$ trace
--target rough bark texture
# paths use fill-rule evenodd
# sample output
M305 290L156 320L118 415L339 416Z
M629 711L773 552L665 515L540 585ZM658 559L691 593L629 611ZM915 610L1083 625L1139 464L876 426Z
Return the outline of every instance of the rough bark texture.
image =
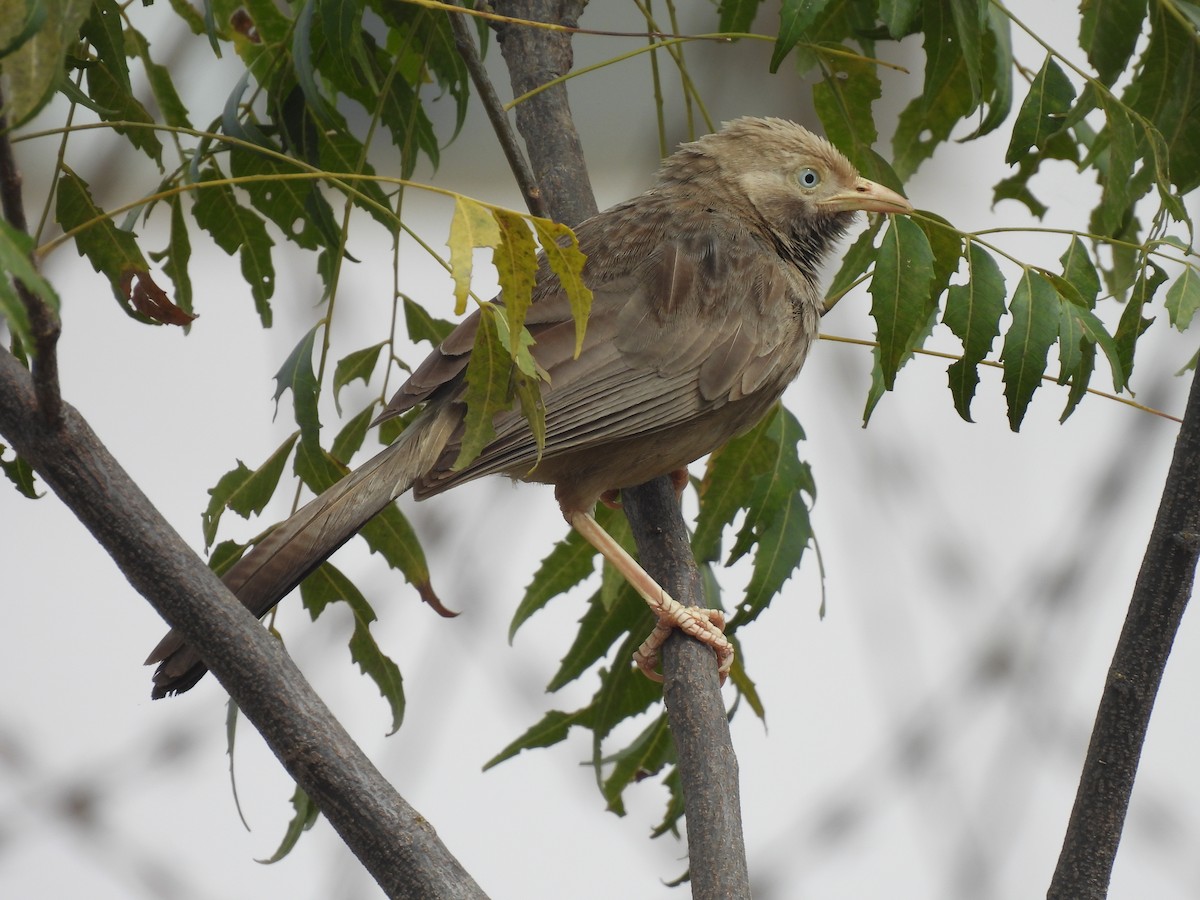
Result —
M172 625L180 628L201 651L213 671L298 784L305 790L390 898L480 898L486 896L436 836L433 827L395 792L330 713L280 645L221 583L154 508L74 409L62 403L60 425L48 424L38 408L30 373L7 351L0 348L0 432L87 527L134 586Z
M741 822L738 769L717 677L715 656L707 647L676 633L666 644L663 662L665 696L685 800L693 897L702 900L749 897L750 891ZM525 140L546 207L553 219L574 225L598 211L563 85L538 94L516 108L518 128ZM665 477L622 493L625 511L633 529L640 562L665 590L685 605L703 605L704 599L688 536L670 478ZM572 57L569 34L508 25L499 29L501 46L509 70L514 94L519 96L570 70ZM494 4L504 15L574 26L585 3L568 0L514 0Z
M1105 684L1064 843L1047 896L1053 900L1099 900L1106 895L1153 706L1172 645L1192 591L1200 545L1200 379L1194 379L1152 532Z

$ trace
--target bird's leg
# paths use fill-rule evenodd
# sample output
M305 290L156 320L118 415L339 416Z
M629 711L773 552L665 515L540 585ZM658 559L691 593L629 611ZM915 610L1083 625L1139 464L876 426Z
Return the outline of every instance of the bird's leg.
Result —
M719 677L723 683L732 665L735 651L723 632L725 621L722 611L685 606L674 599L604 530L589 512L563 510L567 520L630 584L649 605L657 620L655 629L634 654L634 661L646 676L656 681L663 680L655 670L660 649L674 627L711 647L717 655Z

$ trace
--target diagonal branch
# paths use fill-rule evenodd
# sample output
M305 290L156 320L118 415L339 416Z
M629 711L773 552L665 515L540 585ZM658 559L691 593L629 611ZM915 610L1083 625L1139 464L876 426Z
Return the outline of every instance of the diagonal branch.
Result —
M395 792L320 700L281 646L225 587L168 524L72 407L63 403L59 423L48 423L41 413L31 374L7 351L0 348L0 432L95 536L139 592L202 653L210 668L264 738L294 780L307 792L390 898L483 898L484 894L437 837L431 825Z
M1102 900L1106 895L1153 706L1172 645L1192 591L1200 548L1200 379L1194 378L1153 528L1106 681L1059 860L1047 896L1053 900Z

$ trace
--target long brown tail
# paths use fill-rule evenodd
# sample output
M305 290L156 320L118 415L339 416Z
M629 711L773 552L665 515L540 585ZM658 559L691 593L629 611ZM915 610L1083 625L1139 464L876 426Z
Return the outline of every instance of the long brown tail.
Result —
M456 423L457 415L448 408L431 408L414 422L392 444L293 514L239 560L222 578L226 585L258 618L265 614L373 517L404 492L434 465ZM152 697L156 699L188 690L207 672L207 665L174 629L165 636L147 658L146 664L161 663L153 676Z

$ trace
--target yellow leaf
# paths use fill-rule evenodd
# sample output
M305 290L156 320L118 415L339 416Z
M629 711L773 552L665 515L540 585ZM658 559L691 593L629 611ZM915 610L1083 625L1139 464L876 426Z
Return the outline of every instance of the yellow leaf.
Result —
M520 342L527 310L532 301L532 293L537 270L537 259L534 241L526 220L518 214L503 210L494 210L493 214L500 231L500 240L493 251L493 260L499 279L504 312L509 329L509 352L515 359L521 346Z
M490 209L469 198L459 196L456 200L456 205L450 228L447 244L450 250L451 273L454 281L455 315L461 315L466 311L467 299L470 290L474 249L478 247L496 248L501 240L500 230Z
M577 357L581 351L592 300L592 292L583 281L582 272L586 257L579 249L578 241L573 232L566 226L548 219L534 218L533 223L548 264L557 276L570 304L576 330L575 356Z

